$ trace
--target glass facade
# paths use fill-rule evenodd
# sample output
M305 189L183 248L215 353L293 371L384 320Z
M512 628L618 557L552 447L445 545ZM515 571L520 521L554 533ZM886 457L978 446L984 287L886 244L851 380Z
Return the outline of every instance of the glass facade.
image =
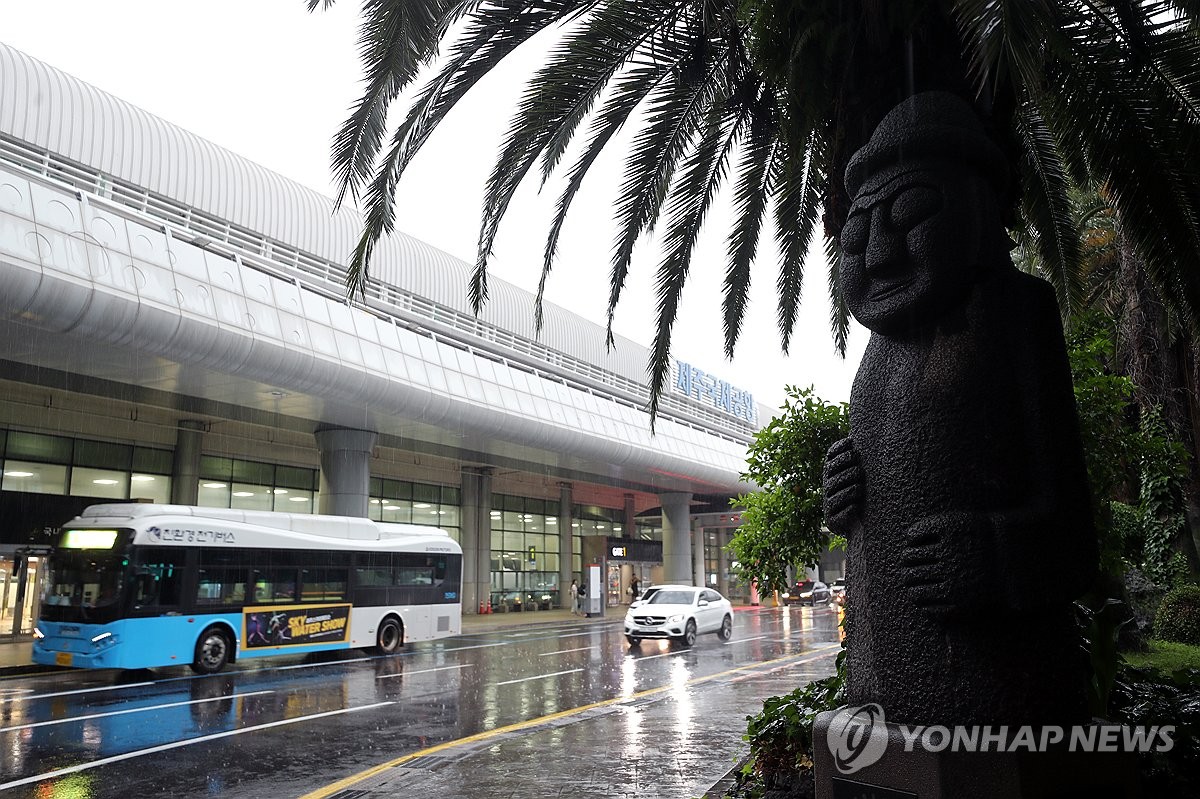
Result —
M461 542L460 501L460 490L456 487L435 485L380 478L371 478L369 490L370 495L368 513L369 518L376 521L433 526L444 530L457 541Z
M491 523L491 587L493 607L506 610L521 610L533 607L547 609L559 605L559 560L558 501L495 494L492 498Z
M0 442L3 446L3 473L0 489L7 491L87 497L120 501L142 499L164 503L170 500L172 453L167 450L13 430L0 431Z
M201 457L197 505L204 507L220 507L237 509L303 513L315 513L318 478L318 470L206 455Z

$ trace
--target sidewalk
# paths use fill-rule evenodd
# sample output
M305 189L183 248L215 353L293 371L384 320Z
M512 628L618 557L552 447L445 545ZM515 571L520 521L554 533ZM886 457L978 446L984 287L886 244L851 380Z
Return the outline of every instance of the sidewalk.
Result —
M619 621L624 618L625 606L607 608L605 616L590 618L573 615L569 609L561 609L480 615L476 614L464 615L462 621L462 633L467 634L496 630L524 628L533 626L569 622L592 622ZM0 677L51 672L62 670L58 667L32 664L32 636L0 636Z

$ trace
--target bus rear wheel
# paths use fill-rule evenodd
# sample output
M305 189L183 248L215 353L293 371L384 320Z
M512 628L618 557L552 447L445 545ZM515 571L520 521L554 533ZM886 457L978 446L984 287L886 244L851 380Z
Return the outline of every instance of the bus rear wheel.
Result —
M378 629L376 651L385 655L396 654L403 642L402 628L399 621L394 617L389 616L381 622Z
M203 632L196 644L194 660L191 665L192 670L200 674L211 674L219 672L226 666L230 659L231 647L230 639L227 633L216 627L210 627Z

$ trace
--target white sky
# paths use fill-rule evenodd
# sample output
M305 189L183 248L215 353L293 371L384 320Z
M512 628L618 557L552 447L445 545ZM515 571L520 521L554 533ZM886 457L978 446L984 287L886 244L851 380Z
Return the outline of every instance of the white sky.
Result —
M328 143L360 91L357 46L358 2L342 0L330 11L307 14L303 0L210 0L202 4L170 0L39 0L4 3L0 40L161 117L332 197ZM724 359L721 302L724 271L725 216L714 209L694 261L673 336L672 355L717 375L773 407L782 402L784 385L815 386L818 395L829 401L846 401L867 335L855 325L846 361L836 356L829 331L825 264L818 249L809 257L804 297L789 357L782 356L775 320L776 259L772 242L765 235L754 270L750 303L733 362ZM398 229L473 263L484 183L525 75L539 64L540 53L518 53L518 61L486 78L434 134L399 186ZM623 162L615 154L597 163L576 200L561 239L558 260L547 286L547 299L602 324L606 308L613 227L610 210ZM557 194L552 188L539 194L535 179L519 191L501 228L490 273L535 292L548 222ZM654 333L653 275L659 260L651 243L639 249L615 320L615 331L647 346Z

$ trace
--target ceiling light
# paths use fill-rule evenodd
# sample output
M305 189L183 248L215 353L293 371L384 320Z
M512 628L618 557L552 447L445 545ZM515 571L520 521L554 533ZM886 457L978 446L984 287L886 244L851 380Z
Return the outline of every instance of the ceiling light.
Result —
M293 497L289 497L289 501L296 502L306 502L310 500L310 497L294 496Z
M21 478L30 477L34 476L34 472L22 471L5 471L4 476Z
M117 485L119 481L114 479L104 478L94 479L93 484L106 486Z
M214 482L202 484L202 487L207 488L214 489L225 488L227 484Z
M287 489L275 488L272 493L278 495L285 494L289 493Z
M254 496L254 492L244 491L237 491L232 494L235 497L249 497Z
M431 505L427 503L416 503L412 506L416 508L423 509L430 508Z
M132 482L143 483L152 482L156 479L154 476L144 475L134 475L130 478Z

